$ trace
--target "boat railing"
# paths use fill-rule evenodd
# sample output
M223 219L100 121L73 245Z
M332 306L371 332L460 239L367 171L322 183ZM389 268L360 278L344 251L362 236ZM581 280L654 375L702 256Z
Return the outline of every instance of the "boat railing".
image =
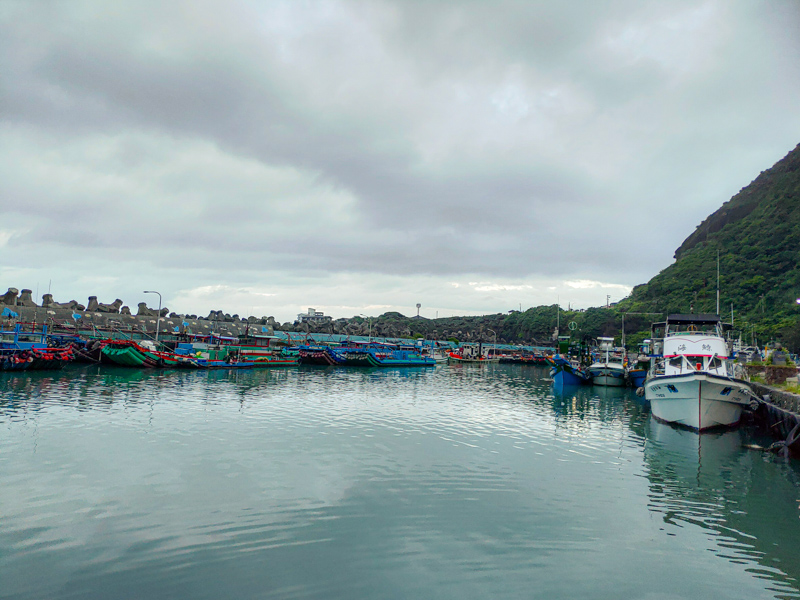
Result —
M654 359L651 364L650 373L653 376L660 376L665 374L665 369L666 359L663 357L659 357Z

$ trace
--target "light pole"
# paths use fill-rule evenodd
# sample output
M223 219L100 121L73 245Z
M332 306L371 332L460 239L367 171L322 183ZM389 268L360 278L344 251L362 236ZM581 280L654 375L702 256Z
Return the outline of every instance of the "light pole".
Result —
M369 320L368 321L368 327L369 343L371 343L371 317L367 317L366 315L362 314L359 315Z
M497 340L497 335L496 331L487 328L487 331L492 332L494 335L493 350L493 357L496 356L497 352L496 346Z
M143 293L153 293L159 295L159 304L157 318L157 326L155 340L157 346L158 340L160 327L160 323L161 315L160 316L162 301L162 297L160 293L156 291L143 291Z

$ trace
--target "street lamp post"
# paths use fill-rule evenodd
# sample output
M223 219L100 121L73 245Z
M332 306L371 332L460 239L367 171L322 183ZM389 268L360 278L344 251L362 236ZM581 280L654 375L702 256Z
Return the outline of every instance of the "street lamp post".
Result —
M147 291L147 290L142 293L153 293L158 295L159 299L159 303L157 319L157 326L155 340L157 346L158 340L160 328L161 310L162 301L162 297L160 293L156 291Z
M363 314L359 314L368 320L368 340L370 344L371 342L371 317L367 317L367 316Z
M497 352L496 346L497 342L497 335L496 331L487 328L487 331L492 332L494 336L493 347L493 355L496 356Z

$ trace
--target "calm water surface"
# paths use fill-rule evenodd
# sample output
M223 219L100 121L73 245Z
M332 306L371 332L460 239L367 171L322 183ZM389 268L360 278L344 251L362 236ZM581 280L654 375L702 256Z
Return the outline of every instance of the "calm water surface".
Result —
M0 375L0 598L442 598L643 598L800 598L800 470L797 465L742 447L753 441L745 430L700 436L655 422L633 394L622 390L587 388L557 394L541 369L499 366L445 366L424 370L293 369L250 372L144 371L77 367L57 374Z

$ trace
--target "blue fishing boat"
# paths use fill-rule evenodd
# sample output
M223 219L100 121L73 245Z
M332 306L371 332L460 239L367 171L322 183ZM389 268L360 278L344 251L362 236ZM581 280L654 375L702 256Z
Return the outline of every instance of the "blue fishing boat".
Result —
M342 366L379 367L420 367L435 366L437 360L430 356L423 356L415 346L398 346L393 344L379 343L363 344L356 343L347 347L336 348L335 354L343 359Z
M556 386L573 385L581 385L591 383L591 376L575 360L561 354L546 358L551 367L550 374Z
M650 339L646 339L639 344L639 351L635 362L630 368L628 372L629 380L632 386L637 389L643 386L649 370L651 360Z
M573 385L583 385L591 382L591 377L581 364L580 355L580 348L576 348L571 345L571 340L570 336L558 336L558 348L559 352L547 358L547 362L551 366L550 373L556 386Z
M421 355L415 347L411 346L406 346L392 347L385 344L383 347L377 346L370 348L370 359L374 362L374 366L385 367L430 367L435 366L436 361L433 357Z

